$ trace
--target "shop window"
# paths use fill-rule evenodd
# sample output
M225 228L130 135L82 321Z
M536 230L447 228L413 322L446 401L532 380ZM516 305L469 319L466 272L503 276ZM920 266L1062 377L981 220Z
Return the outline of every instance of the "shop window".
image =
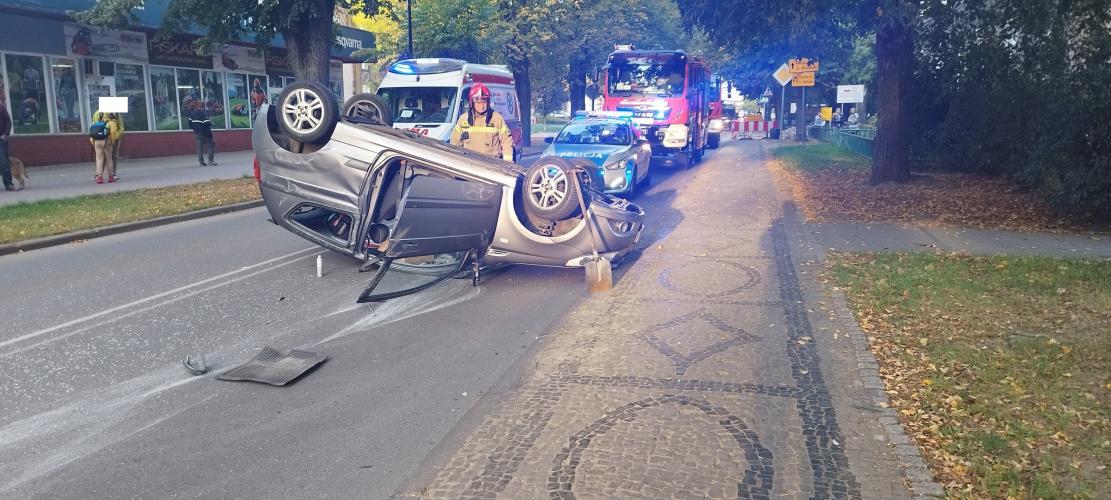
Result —
M156 130L179 130L175 72L172 68L164 68L152 66L150 70L150 75L154 121Z
M11 114L14 134L41 134L50 132L49 105L46 96L46 86L43 57L39 56L32 56L5 54L6 72L10 100L8 108Z
M204 108L210 120L213 129L222 129L226 128L225 108L225 94L223 73L211 71L201 71L202 85L202 97L204 101Z
M119 97L126 97L128 101L128 112L122 115L125 131L148 131L149 127L144 70L143 65L115 64L114 72L115 78L115 95Z
M230 128L236 129L247 128L251 127L250 114L248 76L244 74L234 73L228 73L228 84L227 88Z
M204 105L201 93L200 79L198 70L183 69L176 69L177 83L177 94L179 106L180 128L186 130L190 129L188 121L193 112L202 109Z
M55 99L55 117L57 131L61 133L79 133L84 131L84 123L82 119L81 106L78 91L77 69L76 61L72 59L54 58L51 64L51 70Z
M115 76L115 67L113 62L99 61L99 75L106 77Z

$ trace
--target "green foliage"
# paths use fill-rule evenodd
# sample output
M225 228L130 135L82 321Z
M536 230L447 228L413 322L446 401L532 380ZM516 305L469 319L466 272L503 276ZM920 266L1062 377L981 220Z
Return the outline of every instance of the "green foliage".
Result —
M1106 117L1111 115L1111 14L1105 1L1001 0L988 7L977 3L948 5L939 0L931 3L924 13L930 21L919 28L918 71L913 105L919 140L915 148L919 156L944 168L1009 176L1024 185L1042 192L1058 210L1094 217L1111 217L1111 134L1106 133Z

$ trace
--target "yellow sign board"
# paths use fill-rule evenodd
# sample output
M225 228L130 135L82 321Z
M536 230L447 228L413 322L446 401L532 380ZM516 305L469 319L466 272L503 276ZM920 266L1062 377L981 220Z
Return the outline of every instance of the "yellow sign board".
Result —
M791 79L792 74L786 64L782 64L773 74L773 76L776 80L782 86L787 84Z
M819 61L810 62L810 60L806 58L802 58L800 59L790 59L788 62L789 71L793 74L806 73L811 73L819 71Z
M792 78L791 82L792 86L797 87L809 87L815 85L815 73L811 72L801 73L795 74Z
M820 108L820 115L821 119L828 122L832 120L832 116L833 108L828 106L824 106Z

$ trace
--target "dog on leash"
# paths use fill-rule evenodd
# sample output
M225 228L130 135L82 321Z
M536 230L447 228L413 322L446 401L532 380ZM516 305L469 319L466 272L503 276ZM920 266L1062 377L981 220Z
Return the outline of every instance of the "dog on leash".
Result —
M17 158L13 157L9 157L10 164L10 168L13 181L18 182L18 189L21 190L25 188L26 182L29 178L26 172L25 164Z

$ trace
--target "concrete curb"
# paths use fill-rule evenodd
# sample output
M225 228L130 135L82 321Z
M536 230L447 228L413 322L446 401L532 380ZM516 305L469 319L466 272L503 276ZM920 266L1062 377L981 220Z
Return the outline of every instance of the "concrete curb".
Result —
M261 199L252 201L203 209L190 212L141 221L130 222L50 236L0 245L0 255L5 255L65 244L83 240L165 225L259 207L265 205Z

